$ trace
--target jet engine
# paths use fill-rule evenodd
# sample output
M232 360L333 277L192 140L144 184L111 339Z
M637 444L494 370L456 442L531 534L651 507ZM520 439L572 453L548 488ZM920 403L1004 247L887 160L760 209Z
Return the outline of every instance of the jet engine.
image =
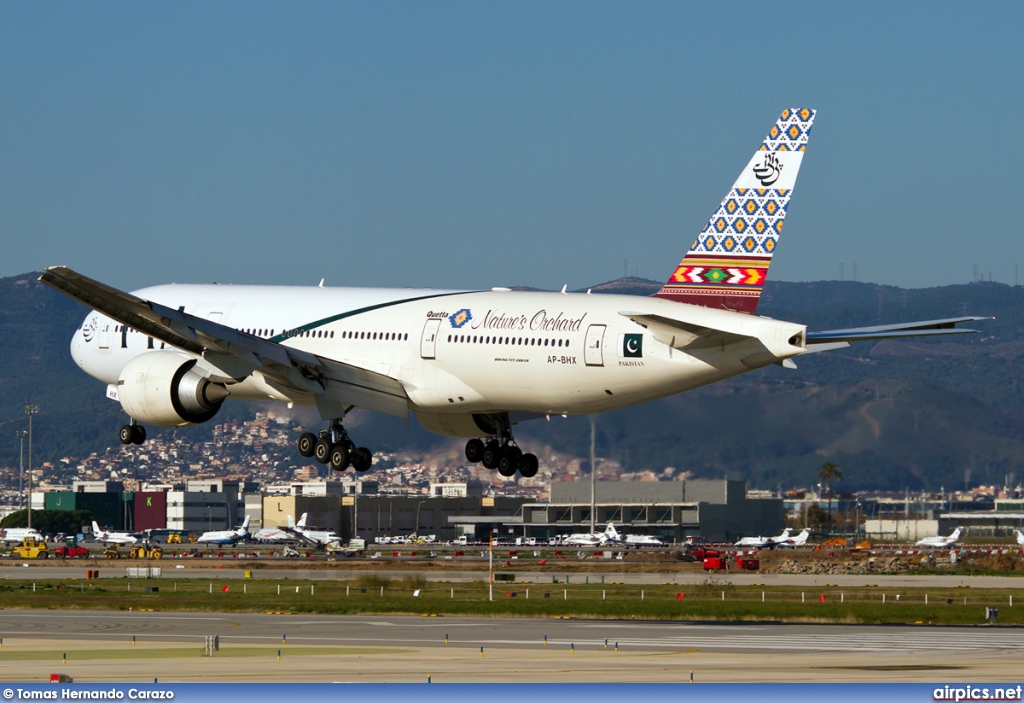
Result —
M172 351L155 351L133 358L121 371L118 383L118 398L124 410L135 420L152 425L174 427L202 423L213 418L229 393L224 385L213 382L194 370L197 360L185 354Z

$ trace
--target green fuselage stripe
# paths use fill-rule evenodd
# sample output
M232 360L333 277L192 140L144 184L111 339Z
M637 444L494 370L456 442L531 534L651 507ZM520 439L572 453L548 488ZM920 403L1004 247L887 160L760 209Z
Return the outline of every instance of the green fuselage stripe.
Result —
M355 316L363 313L408 303L437 298L459 295L479 293L484 291L459 291L457 292L432 294L377 304L345 312L318 320L284 331L280 334L270 338L271 342L280 343L297 336L307 331L313 330L339 320Z

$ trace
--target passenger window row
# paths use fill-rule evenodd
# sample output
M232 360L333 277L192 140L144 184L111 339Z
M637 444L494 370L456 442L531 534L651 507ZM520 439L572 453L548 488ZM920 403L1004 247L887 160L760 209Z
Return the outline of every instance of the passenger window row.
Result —
M532 346L569 347L569 339L562 339L509 337L476 335L448 335L448 342L457 343L465 343Z
M371 340L386 341L408 341L408 333L380 332L364 332L346 331L342 333L342 338L347 339Z

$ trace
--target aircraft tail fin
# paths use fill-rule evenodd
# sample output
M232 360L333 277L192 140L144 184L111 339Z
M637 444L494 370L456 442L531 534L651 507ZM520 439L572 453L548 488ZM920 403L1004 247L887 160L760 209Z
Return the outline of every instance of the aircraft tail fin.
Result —
M293 518L291 515L287 515L287 526L293 530L296 526Z
M251 516L247 514L245 518L241 527L242 530L247 531L250 524L250 522Z
M307 520L308 513L304 513L300 517L298 521L295 525L296 528L305 528Z
M92 521L92 526L93 534L96 535L100 534L102 531L99 527L96 521L94 521L96 520Z
M786 108L781 115L665 285L655 296L679 302L751 313L755 312L772 257L776 248L816 111L808 108Z
M609 540L616 541L620 541L621 537L614 526L613 522L609 522L607 526L604 534Z

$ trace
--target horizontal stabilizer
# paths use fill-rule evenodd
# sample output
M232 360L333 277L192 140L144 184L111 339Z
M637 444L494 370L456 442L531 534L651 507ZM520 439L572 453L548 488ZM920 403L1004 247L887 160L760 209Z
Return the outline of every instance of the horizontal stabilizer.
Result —
M659 342L680 350L689 349L689 350L719 347L752 339L753 337L707 327L663 316L633 312L620 312L619 314L648 329Z
M855 328L813 332L808 332L806 336L808 351L820 351L824 349L812 349L813 346L838 343L912 337L949 335L956 334L976 333L977 330L955 327L960 323L994 319L989 317L968 316L962 317Z

